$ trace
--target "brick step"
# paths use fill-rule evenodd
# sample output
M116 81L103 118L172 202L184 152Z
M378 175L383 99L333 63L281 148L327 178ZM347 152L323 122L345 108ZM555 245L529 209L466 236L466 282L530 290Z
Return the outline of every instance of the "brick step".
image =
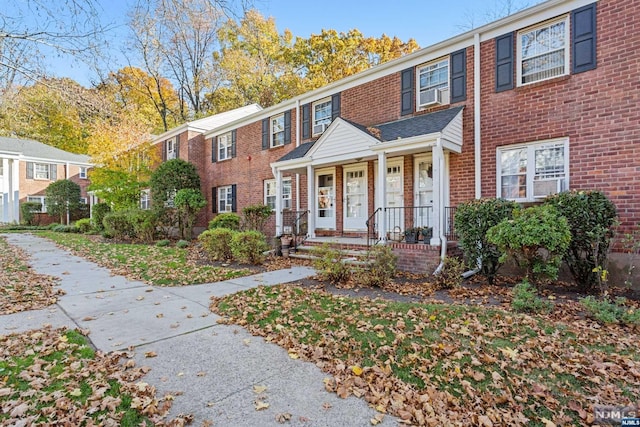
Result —
M348 250L342 252L344 256L338 261L350 265L365 266L369 265L368 255L368 251ZM289 257L298 259L311 260L315 260L319 258L312 253L313 250L319 246L312 246L302 245L297 247L295 252L289 252Z

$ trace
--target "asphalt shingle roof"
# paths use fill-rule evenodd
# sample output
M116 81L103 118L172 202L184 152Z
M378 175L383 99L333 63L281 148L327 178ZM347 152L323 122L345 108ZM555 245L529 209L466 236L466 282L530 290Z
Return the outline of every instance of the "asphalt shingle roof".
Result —
M374 126L372 126L380 131L379 137L373 133L377 138L384 142L407 138L422 135L426 135L442 131L464 107L461 106L435 112Z
M20 154L26 157L31 157L45 159L55 161L61 161L75 163L90 163L90 157L86 155L71 153L43 143L34 140L5 137L0 137L0 152L7 152L15 154Z
M302 144L279 159L278 162L283 161L291 160L304 157L314 144L316 142L308 142Z

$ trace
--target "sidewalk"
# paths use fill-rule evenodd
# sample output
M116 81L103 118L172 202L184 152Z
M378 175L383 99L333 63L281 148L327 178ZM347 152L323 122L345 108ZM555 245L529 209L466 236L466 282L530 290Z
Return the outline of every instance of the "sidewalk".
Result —
M353 397L342 399L324 390L323 379L327 376L311 363L291 359L285 350L250 334L239 326L217 324L219 317L209 311L210 297L226 295L262 285L268 286L296 281L314 274L313 268L300 267L263 273L216 283L182 287L157 287L111 274L108 270L58 248L48 240L26 234L7 234L7 242L21 248L31 256L30 264L36 272L60 277L60 286L66 293L57 304L46 309L0 316L0 334L8 334L41 327L45 324L90 330L89 338L98 349L107 352L135 346L137 364L153 368L143 380L157 387L159 398L168 393L175 397L169 418L182 414L194 414L194 427L210 420L216 426L282 426L276 419L279 414L288 413L293 417L285 424L293 426L368 426L376 412L362 400ZM252 388L256 385L265 386L262 400L270 406L257 412L253 404L257 396ZM385 417L384 425L396 424L391 417ZM156 352L157 357L145 358L147 352Z

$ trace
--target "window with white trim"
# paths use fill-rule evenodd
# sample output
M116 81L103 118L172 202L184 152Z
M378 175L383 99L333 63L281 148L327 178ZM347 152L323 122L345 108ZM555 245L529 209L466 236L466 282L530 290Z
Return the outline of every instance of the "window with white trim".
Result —
M233 195L232 186L224 186L218 188L218 212L221 213L228 212L232 212L233 200Z
M218 136L217 141L218 139L218 159L219 161L223 160L232 159L232 135L231 131L226 133Z
M276 204L276 179L270 180L264 180L264 191L265 197L264 201L265 205L270 207L273 210L275 210ZM292 183L290 178L284 178L282 182L282 202L281 209L291 209L291 205Z
M569 30L568 15L560 19L545 23L541 25L518 32L517 39L518 65L517 69L518 85L524 85L553 78L559 76L569 74Z
M177 157L177 149L176 138L171 138L173 139L170 139L165 142L166 146L166 160L176 159Z
M568 189L569 169L569 163L568 140L564 139L526 144L514 146L499 147L497 159L498 197L523 202L536 201Z
M47 212L46 205L46 197L44 196L27 196L27 202L31 202L40 203L41 205L41 209L34 212L45 213Z
M448 94L449 84L449 57L437 60L421 66L417 70L417 76L418 82L417 86L418 94L417 92L418 107L423 107L435 104L449 104Z
M331 97L327 97L312 104L312 115L313 113L312 132L313 136L322 134L331 123L332 121L332 101Z
M79 178L82 179L86 179L87 177L87 167L79 167Z
M146 189L141 191L140 196L140 209L145 210L149 210L151 206L150 203L151 202L150 195L150 189Z
M271 117L270 122L270 146L275 147L280 146L284 144L285 136L285 124L284 113L277 116Z
M51 179L50 178L50 165L48 164L34 163L34 179L47 180Z

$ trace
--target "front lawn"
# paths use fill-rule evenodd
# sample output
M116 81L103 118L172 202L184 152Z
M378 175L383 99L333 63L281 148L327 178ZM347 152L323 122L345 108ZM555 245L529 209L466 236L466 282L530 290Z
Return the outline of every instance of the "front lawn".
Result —
M427 425L471 424L476 425L582 425L593 422L593 404L630 405L640 401L640 337L636 329L613 326L601 326L590 320L581 319L564 322L551 317L516 314L501 309L453 304L421 304L343 297L293 286L258 288L212 301L211 310L226 317L227 323L236 323L287 349L291 357L311 360L333 377L325 379L326 388L344 398L351 394L364 398L380 412L393 414L412 424Z
M74 254L90 260L109 269L115 274L119 274L154 285L169 286L176 286L215 282L226 280L247 275L251 273L248 269L234 269L202 264L194 253L192 248L162 247L153 245L103 242L84 235L51 232L38 232L38 235L51 239L59 246L71 250Z

